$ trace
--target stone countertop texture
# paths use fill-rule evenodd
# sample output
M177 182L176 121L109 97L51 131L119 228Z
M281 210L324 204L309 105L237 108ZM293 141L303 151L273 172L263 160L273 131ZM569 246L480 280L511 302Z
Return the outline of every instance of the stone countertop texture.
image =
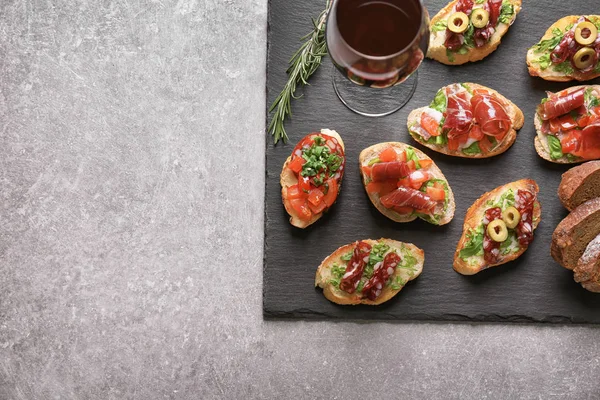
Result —
M262 316L262 276L266 36L267 0L2 0L0 10L0 399L40 399L435 398L573 398L600 398L600 331L593 327L530 325L264 322Z

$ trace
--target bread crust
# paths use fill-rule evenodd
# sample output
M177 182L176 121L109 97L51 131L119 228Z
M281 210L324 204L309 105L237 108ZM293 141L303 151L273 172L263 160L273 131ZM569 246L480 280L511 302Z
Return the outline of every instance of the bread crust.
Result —
M571 211L582 203L580 202L576 202L573 198L576 191L584 185L589 184L587 180L599 171L600 171L600 161L590 161L576 167L572 168L563 174L558 189L558 196L564 207ZM586 198L583 202L592 199L590 198Z
M559 223L552 235L551 252L552 257L561 265L570 270L574 270L586 247L593 238L600 234L600 224L595 223L596 219L600 221L600 198L595 198L584 203L577 207L564 219ZM591 229L589 232L582 232L586 227Z
M534 117L534 124L537 134L534 140L534 144L536 151L540 157L544 159L553 163L560 164L573 164L580 163L587 160L579 160L571 161L565 156L555 160L551 158L546 138L546 135L542 131L542 122L538 115L536 110ZM598 91L600 91L600 85L580 85L571 87L564 90L567 94L578 90L582 88L594 87Z
M463 233L458 243L453 260L453 267L456 272L465 275L473 275L485 269L510 262L522 255L528 248L522 248L517 252L502 256L501 254L498 262L490 265L486 264L482 256L479 264L470 264L459 257L459 253L464 247L467 241L467 232L478 227L484 218L484 214L487 209L486 202L489 200L496 199L509 189L513 189L515 192L520 189L527 190L536 194L533 219L533 228L535 231L541 220L541 205L537 199L539 188L536 182L531 179L524 179L509 183L496 188L489 192L485 193L478 199L473 204L466 212L465 221L463 227Z
M431 29L430 38L430 44L427 57L447 65L460 65L469 62L474 62L479 61L486 57L497 49L501 42L502 37L506 34L510 26L515 20L522 7L522 0L508 0L514 6L515 14L510 24L499 24L495 32L488 43L480 48L470 48L468 53L464 54L453 53L453 57L454 61L449 61L444 44L445 40L445 31L435 32ZM432 18L430 26L433 27L438 21L449 19L453 7L459 2L455 0L449 3Z
M554 71L550 67L543 71L538 64L533 61L536 60L543 54L539 53L534 53L533 46L528 50L526 60L530 76L537 76L547 81L565 82L574 80L581 81L585 81L593 79L600 76L600 73L596 73L592 70L591 72L585 74L575 70L573 75L566 75L563 73ZM553 37L552 31L555 29L560 29L562 33L568 25L576 23L581 16L579 15L570 15L560 19L550 26L538 43ZM598 15L586 15L587 18L600 18Z
M367 181L367 177L364 173L362 167L367 166L370 160L378 156L381 151L391 146L402 151L409 147L414 150L419 159L423 159L432 160L427 155L418 149L405 143L397 142L384 142L369 147L363 150L359 156L359 164L363 185L366 191ZM450 222L454 215L456 205L453 193L449 183L442 172L433 161L432 165L428 169L432 174L435 179L440 179L446 182L448 189L449 198L447 210L438 225L444 225ZM403 215L384 207L380 202L378 193L367 193L368 197L376 208L384 215L393 221L402 223L413 221L418 218L416 215Z
M323 216L323 212L318 214L314 214L309 221L302 220L295 211L287 197L287 191L289 187L298 184L298 180L295 174L288 167L288 166L292 159L292 155L290 155L283 164L282 171L280 175L280 179L282 199L286 211L290 216L290 223L294 226L303 229L313 224ZM321 129L321 133L331 136L336 138L345 152L345 145L340 135L336 131L327 129ZM338 187L338 196L341 191L342 177Z
M374 301L362 298L356 293L350 294L336 288L329 282L331 278L330 270L334 263L343 265L342 256L353 250L358 241L353 243L342 246L324 259L317 269L315 279L315 287L319 287L323 289L323 294L328 300L341 305L355 305L359 304L374 305L379 305L389 300L402 290L403 286L397 290L393 290L390 286L384 287L379 297ZM382 241L393 249L400 251L403 246L410 251L417 261L415 266L416 270L411 276L406 269L397 267L392 277L400 276L405 283L418 277L421 273L423 269L424 259L424 251L412 244L397 241L390 239L382 238L378 240L367 239L363 241L373 246L378 242Z
M415 123L420 126L421 115L428 106L422 107L412 111L409 115L407 121L408 131L412 138L420 144L437 152L452 156L466 158L489 158L503 153L509 149L514 143L517 137L517 131L523 127L524 123L524 114L518 106L495 90L475 83L467 82L463 83L473 89L483 89L488 91L501 100L505 106L507 112L512 121L512 125L511 129L498 147L491 152L486 154L465 155L461 150L452 151L446 146L440 146L433 144L426 143L418 133L411 131L411 128Z
M574 271L574 280L582 284L585 289L594 292L600 292L600 234L588 244L584 253L578 261Z

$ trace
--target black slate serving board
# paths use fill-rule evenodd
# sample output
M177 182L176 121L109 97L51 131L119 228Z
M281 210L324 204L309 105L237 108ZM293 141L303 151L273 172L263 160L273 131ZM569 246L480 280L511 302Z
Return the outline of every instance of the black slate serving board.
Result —
M353 114L337 99L331 84L332 65L328 57L303 91L304 97L293 102L293 119L286 124L290 142L274 146L271 136L266 137L266 175L263 309L265 318L416 320L444 320L579 323L600 323L600 295L587 292L572 280L572 272L562 268L552 259L549 252L552 232L567 212L557 199L556 192L562 173L569 168L543 161L535 152L533 117L536 106L547 90L556 91L577 83L556 84L528 76L525 60L527 49L539 40L549 26L564 15L599 13L597 5L590 1L525 0L523 9L496 52L480 62L451 67L426 59L419 71L418 86L415 95L403 109L388 117L372 119ZM454 220L448 226L436 227L419 220L408 224L395 223L381 215L371 204L361 184L358 167L358 154L364 148L381 141L400 141L415 145L405 128L409 110L429 104L439 87L455 82L475 82L496 89L513 101L523 110L526 120L513 147L502 155L486 160L466 160L445 156L416 145L430 156L444 172L455 194L457 208ZM525 254L514 262L467 277L454 272L452 265L453 254L460 235L466 210L481 194L503 184L526 177L535 179L541 187L542 220L533 243ZM413 243L425 250L425 266L421 276L407 285L395 298L380 306L339 306L328 301L314 285L315 269L325 257L340 246L360 239L382 237ZM346 144L347 168L338 202L327 215L308 229L301 230L291 226L281 201L279 175L283 164L297 142L305 135L321 128L331 128L340 132ZM267 81L267 105L271 104L285 83L287 62L299 45L299 38L311 30L311 17L315 18L324 7L325 0L296 1L270 0L269 10ZM425 0L431 17L447 3L443 0Z

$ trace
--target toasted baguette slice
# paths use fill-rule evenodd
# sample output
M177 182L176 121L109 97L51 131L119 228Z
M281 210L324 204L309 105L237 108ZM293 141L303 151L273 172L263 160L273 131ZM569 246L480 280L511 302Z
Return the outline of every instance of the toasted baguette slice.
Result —
M580 81L585 81L593 79L600 76L600 69L598 65L592 71L585 73L573 69L573 73L567 73L562 69L557 71L554 64L550 64L547 68L542 69L538 60L543 56L549 56L551 51L545 53L537 51L535 44L528 51L526 58L529 72L531 76L537 76L545 80L563 82L575 80ZM554 31L557 29L564 33L566 29L576 23L581 16L571 15L562 18L550 26L538 44L543 41L552 39L554 36ZM600 20L600 16L596 15L587 15L586 18L597 24Z
M455 7L458 1L454 0L449 3L432 18L431 23L431 30L429 48L427 57L438 61L447 65L458 65L481 60L486 57L497 49L501 42L502 37L506 34L510 26L515 20L517 15L521 10L522 0L507 0L513 7L514 13L508 24L503 23L499 23L489 42L480 48L473 47L469 47L467 52L463 55L458 52L448 52L444 44L446 40L446 29L435 32L435 25L448 19L455 11Z
M323 212L316 214L312 214L312 217L308 220L304 220L300 218L288 199L287 193L288 187L298 184L298 180L294 172L289 169L288 166L292 159L292 154L286 160L283 166L280 176L280 183L282 187L281 193L284 206L287 212L290 216L290 224L299 228L305 228L311 225L321 218L323 214ZM334 137L345 151L344 143L340 135L336 131L327 129L321 129L321 133ZM341 178L340 181L338 191L338 197L341 187Z
M467 211L463 228L463 233L458 243L454 257L454 261L453 266L456 271L464 275L473 275L485 269L507 263L514 260L520 256L526 251L527 247L522 247L517 243L513 241L507 254L501 253L497 263L492 264L488 264L484 259L483 255L475 255L464 259L460 257L460 253L465 247L468 241L467 233L472 229L476 229L481 226L483 221L486 210L492 206L485 204L489 201L495 202L499 200L503 194L512 189L515 195L519 189L528 191L532 193L536 194L533 213L533 229L536 229L541 219L541 205L537 199L537 195L539 188L536 182L530 179L523 179L499 187L482 195Z
M389 239L383 239L376 240L368 239L363 241L373 246L379 242L383 242L390 247L390 251L395 251L401 256L403 264L396 267L394 273L390 277L388 282L393 282L395 286L393 289L391 284L384 287L380 295L373 301L362 297L361 293L356 292L352 294L346 292L331 284L334 277L332 273L332 267L337 264L339 266L345 266L347 262L342 260L341 257L348 253L353 251L358 242L348 244L339 248L323 260L316 272L315 281L315 287L319 287L323 289L324 296L329 300L335 303L343 305L355 305L359 304L378 305L387 301L396 295L404 286L408 282L418 277L421 273L423 269L424 259L424 251L412 244L404 243ZM414 257L414 265L406 265L407 256Z
M537 134L534 140L534 146L539 156L548 161L559 164L570 164L579 163L586 160L580 158L570 159L565 155L562 157L555 159L551 157L550 151L547 139L547 135L542 132L542 125L543 123L536 110L534 117L534 124ZM586 88L593 87L598 92L600 92L600 85L582 85L578 86L574 86L569 88L564 91L567 94L578 90L585 86Z
M581 283L584 288L592 292L600 293L600 235L598 235L588 244L582 256L580 257L574 270L574 277L575 281Z
M359 156L359 161L361 174L365 190L368 183L368 178L365 174L362 167L367 166L372 159L376 158L381 151L391 146L403 152L408 148L414 149L416 155L420 160L424 159L431 160L426 154L421 151L406 144L398 142L384 142L368 147L361 152ZM427 170L432 173L434 179L439 179L444 181L448 188L448 203L444 213L438 224L425 217L420 217L428 222L438 225L444 225L450 222L454 215L456 205L451 187L442 172L432 160L432 165ZM375 207L384 215L394 221L399 223L415 221L419 216L415 214L400 214L383 206L380 201L378 193L370 193L366 192Z
M590 242L600 234L600 198L596 198L584 203L576 208L564 219L560 222L553 233L551 247L551 254L558 263L569 270L574 270Z
M562 204L570 211L587 201L594 198L600 197L600 161L591 161L578 166L569 170L562 175L562 179L558 188L558 196Z
M524 114L515 104L493 89L477 84L468 82L460 84L467 87L472 91L478 89L482 89L488 91L500 100L503 104L512 122L512 126L510 131L496 147L489 152L470 155L463 153L462 149L454 150L450 150L447 145L439 145L426 142L414 127L421 128L420 122L422 114L430 107L422 107L412 111L409 115L407 121L408 130L413 139L422 145L438 152L452 156L467 158L487 158L495 156L508 150L515 142L517 135L517 131L523 127L524 123Z

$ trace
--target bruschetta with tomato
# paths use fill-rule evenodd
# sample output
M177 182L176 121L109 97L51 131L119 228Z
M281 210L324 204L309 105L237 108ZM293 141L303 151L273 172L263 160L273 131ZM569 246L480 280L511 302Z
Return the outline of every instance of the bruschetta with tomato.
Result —
M575 163L589 160L600 159L600 85L590 85L586 86L575 86L556 93L547 92L548 97L543 99L537 108L535 118L535 127L538 135L534 138L536 151L542 158L555 163Z
M515 20L521 9L522 0L453 0L431 19L429 50L427 56L447 65L457 65L481 60L496 50L500 44L501 40Z
M473 83L455 83L440 89L429 106L416 109L409 114L407 125L410 135L419 143L435 151L453 156L469 158L485 158L494 156L504 152L516 141L517 131L524 125L524 116L522 112L516 105L493 89Z
M343 305L354 305L358 304L377 305L387 301L393 297L410 281L418 277L422 271L424 262L424 251L411 244L404 243L389 239L372 240L368 239L343 246L339 248L323 260L316 273L315 286L323 289L324 296L332 302Z
M537 227L541 218L541 208L538 198L539 187L535 181L528 179L523 179L499 187L482 195L467 211L463 228L463 232L456 249L453 266L456 271L464 275L473 275L485 269L507 263L521 256L526 250L534 239L534 231Z
M527 54L527 65L531 76L537 76L550 81L569 81L573 80L584 81L590 80L600 76L600 16L596 15L572 15L560 19L549 28L539 42L530 48Z
M290 217L290 223L299 228L305 228L317 221L335 202L339 193L344 172L345 164L345 149L343 141L339 134L335 131L323 128L320 132L312 133L304 137L295 147L292 153L284 163L280 178L282 199L286 210Z
M429 157L419 150L403 143L395 142L387 142L374 145L360 152L359 161L364 187L372 203L382 214L396 222L409 222L419 218L436 225L443 225L448 223L453 219L455 208L455 202L453 194L448 182L441 171Z

